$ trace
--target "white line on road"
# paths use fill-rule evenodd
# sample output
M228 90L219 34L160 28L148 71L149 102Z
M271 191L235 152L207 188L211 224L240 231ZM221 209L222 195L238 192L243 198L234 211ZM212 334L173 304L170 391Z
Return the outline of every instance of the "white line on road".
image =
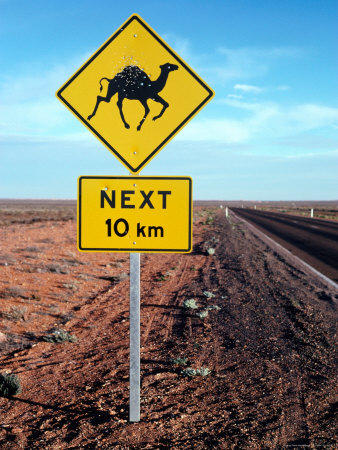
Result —
M253 225L241 217L236 215L232 210L231 214L239 220L245 223L251 231L259 237L266 243L270 246L272 244L277 247L282 254L290 259L294 259L300 264L304 266L327 283L337 289L338 289L338 285L334 281L329 278L295 255L278 243L258 229Z

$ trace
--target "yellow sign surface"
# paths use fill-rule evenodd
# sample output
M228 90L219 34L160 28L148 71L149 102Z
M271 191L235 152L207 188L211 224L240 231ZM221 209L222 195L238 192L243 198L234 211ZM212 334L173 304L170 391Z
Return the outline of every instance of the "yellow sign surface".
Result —
M57 96L131 172L138 173L215 94L206 84L138 15L132 15L57 92Z
M192 247L192 179L188 177L170 177L112 176L108 177L100 176L81 176L78 180L78 250L83 251L133 252L190 252Z

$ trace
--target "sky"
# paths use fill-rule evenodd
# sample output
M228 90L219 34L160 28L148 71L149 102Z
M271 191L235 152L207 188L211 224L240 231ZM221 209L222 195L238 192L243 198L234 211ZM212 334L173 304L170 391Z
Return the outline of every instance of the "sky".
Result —
M85 126L59 102L54 94L104 42L134 13L138 13L215 92L215 96L158 154L142 171L140 175L189 176L193 178L194 199L241 200L336 200L338 196L338 60L337 56L338 2L334 0L181 0L105 1L96 2L85 0L0 0L0 198L40 198L75 199L77 195L77 178L82 175L128 175L128 171Z

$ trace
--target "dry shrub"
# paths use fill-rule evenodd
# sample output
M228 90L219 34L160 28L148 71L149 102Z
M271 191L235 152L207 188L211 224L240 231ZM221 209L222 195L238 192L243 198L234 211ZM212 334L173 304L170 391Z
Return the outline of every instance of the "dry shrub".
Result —
M3 397L10 398L20 393L21 393L21 386L19 378L14 374L2 374L4 373L0 374L0 396Z
M27 308L25 307L12 306L6 311L4 311L0 312L1 317L5 318L5 319L14 321L25 320L25 315L27 311Z

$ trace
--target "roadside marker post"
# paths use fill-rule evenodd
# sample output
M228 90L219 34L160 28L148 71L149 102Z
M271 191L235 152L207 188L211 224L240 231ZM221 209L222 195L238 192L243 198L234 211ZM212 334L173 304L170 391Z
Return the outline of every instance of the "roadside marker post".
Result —
M81 176L78 180L78 250L86 252L130 252L130 388L129 421L140 422L140 253L146 252L153 253L189 253L192 249L192 180L188 177L142 177L138 174L151 160L214 96L213 91L140 16L134 14L70 77L56 93L57 98L105 145L130 172L130 176Z

